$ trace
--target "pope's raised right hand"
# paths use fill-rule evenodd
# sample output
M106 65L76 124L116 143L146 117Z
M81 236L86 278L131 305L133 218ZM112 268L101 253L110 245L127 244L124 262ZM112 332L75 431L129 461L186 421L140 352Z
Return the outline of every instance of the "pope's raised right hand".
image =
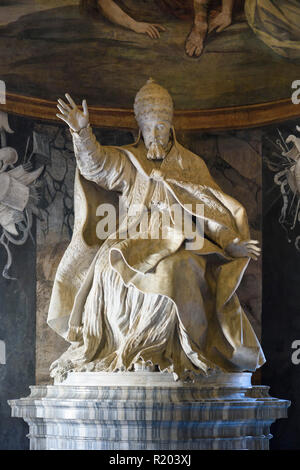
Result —
M68 124L73 131L78 132L82 129L87 127L89 123L89 114L86 100L83 100L82 104L83 112L79 109L69 94L65 94L69 104L65 103L62 99L58 99L58 104L57 106L61 114L56 114L56 116Z

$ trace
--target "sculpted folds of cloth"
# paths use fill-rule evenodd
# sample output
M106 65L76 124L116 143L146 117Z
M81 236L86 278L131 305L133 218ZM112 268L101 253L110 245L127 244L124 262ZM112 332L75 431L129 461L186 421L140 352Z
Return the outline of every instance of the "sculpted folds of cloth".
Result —
M239 302L236 292L250 259L257 259L260 252L256 241L250 239L247 215L242 205L221 190L212 178L203 160L178 143L172 126L173 108L172 99L166 90L150 79L136 96L134 108L141 134L135 143L124 146L102 146L97 142L90 126L87 104L84 100L81 111L67 94L68 103L58 99L59 117L70 126L78 168L75 181L75 220L73 237L59 265L55 280L49 309L48 324L72 345L51 367L51 375L59 381L64 379L69 371L134 371L149 364L153 370L172 372L175 379L189 380L218 371L229 372L254 371L264 363L265 359L257 338ZM118 209L119 203L123 208L123 215L112 232L103 240L97 236L96 229L99 218L96 211L102 204L107 204ZM200 221L203 227L202 242L191 250L186 234L178 228L170 215L175 203L194 226ZM129 215L131 207L141 207L147 216L143 229L127 236L124 228L137 221L142 214ZM164 220L170 220L166 236L161 236ZM204 209L200 214L195 208L199 206Z

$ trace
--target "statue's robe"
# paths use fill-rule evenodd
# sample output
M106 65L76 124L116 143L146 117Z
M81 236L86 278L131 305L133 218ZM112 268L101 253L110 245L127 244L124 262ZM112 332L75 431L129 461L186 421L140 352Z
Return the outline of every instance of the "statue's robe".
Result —
M97 353L101 359L101 370L129 369L139 358L139 347L143 349L141 359L159 365L160 369L168 368L182 377L186 369L206 374L213 369L229 371L254 370L265 362L259 342L239 302L236 292L250 258L230 258L225 251L226 246L236 238L243 240L249 239L249 229L245 209L233 198L225 194L213 180L203 160L179 144L174 135L172 148L162 163L146 159L145 145L141 139L131 145L120 147L105 147L98 144L90 128L72 134L78 167L75 184L75 223L73 237L57 270L49 309L48 324L63 337L73 343L63 358L80 363L97 362ZM172 204L179 204L190 217L202 220L205 234L202 245L191 251L186 249L186 234L179 231L175 238L172 226L169 238L152 239L153 221L147 228L149 239L139 235L118 239L120 227L105 240L100 240L96 234L96 226L99 219L96 215L97 206L105 202L118 206L117 193L122 194L121 200L128 208L140 203L149 208L151 202L168 211ZM115 311L113 300L129 295L122 308L135 310L135 320L130 320L131 311L126 313L131 326L124 326L124 315ZM127 345L126 334L131 335L137 321L144 322L142 328ZM110 305L100 319L99 296ZM204 216L197 211L197 204L204 204ZM116 338L120 333L124 336L122 345ZM162 343L171 353L162 351ZM160 337L160 350L155 342ZM139 346L142 337L145 347ZM100 352L107 351L107 358Z

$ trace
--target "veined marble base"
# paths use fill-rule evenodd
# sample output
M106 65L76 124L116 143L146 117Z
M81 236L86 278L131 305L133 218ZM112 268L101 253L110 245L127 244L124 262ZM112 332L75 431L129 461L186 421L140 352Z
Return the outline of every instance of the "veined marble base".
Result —
M13 417L23 418L29 425L30 449L35 450L203 450L215 449L222 450L259 449L264 450L269 448L270 426L275 420L286 417L290 402L270 397L267 386L251 386L251 373L217 374L207 378L203 377L197 383L191 384L174 381L172 374L164 374L157 372L82 373L71 373L62 384L43 386L32 386L30 397L9 401Z

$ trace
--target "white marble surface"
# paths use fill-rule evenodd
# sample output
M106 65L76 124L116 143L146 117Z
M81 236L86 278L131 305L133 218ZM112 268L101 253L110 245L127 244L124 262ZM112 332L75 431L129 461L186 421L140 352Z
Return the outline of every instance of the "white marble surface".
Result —
M48 386L32 386L30 396L19 400L11 400L12 416L24 419L29 425L30 449L35 450L193 450L265 450L269 448L270 426L277 419L286 417L289 402L270 397L266 386L249 386L250 374L223 374L205 379L199 384L190 384L171 381L171 377L155 372L144 372L139 374L133 373L131 383L127 374L123 373L107 374L106 384L95 385L96 377L89 377L82 373L82 379L75 374L70 375L68 384ZM109 385L113 375L119 379L119 384ZM71 383L82 380L86 385L71 385ZM160 375L161 385L153 385ZM99 380L102 374L97 374Z
M139 386L148 387L163 387L176 388L180 387L189 388L193 388L206 387L211 385L217 387L221 385L224 387L236 387L251 388L251 373L227 373L213 374L209 376L198 376L196 383L186 383L179 380L175 381L172 374L168 373L150 372L139 371L137 372L70 372L65 381L58 384L68 386L122 386L135 387Z

